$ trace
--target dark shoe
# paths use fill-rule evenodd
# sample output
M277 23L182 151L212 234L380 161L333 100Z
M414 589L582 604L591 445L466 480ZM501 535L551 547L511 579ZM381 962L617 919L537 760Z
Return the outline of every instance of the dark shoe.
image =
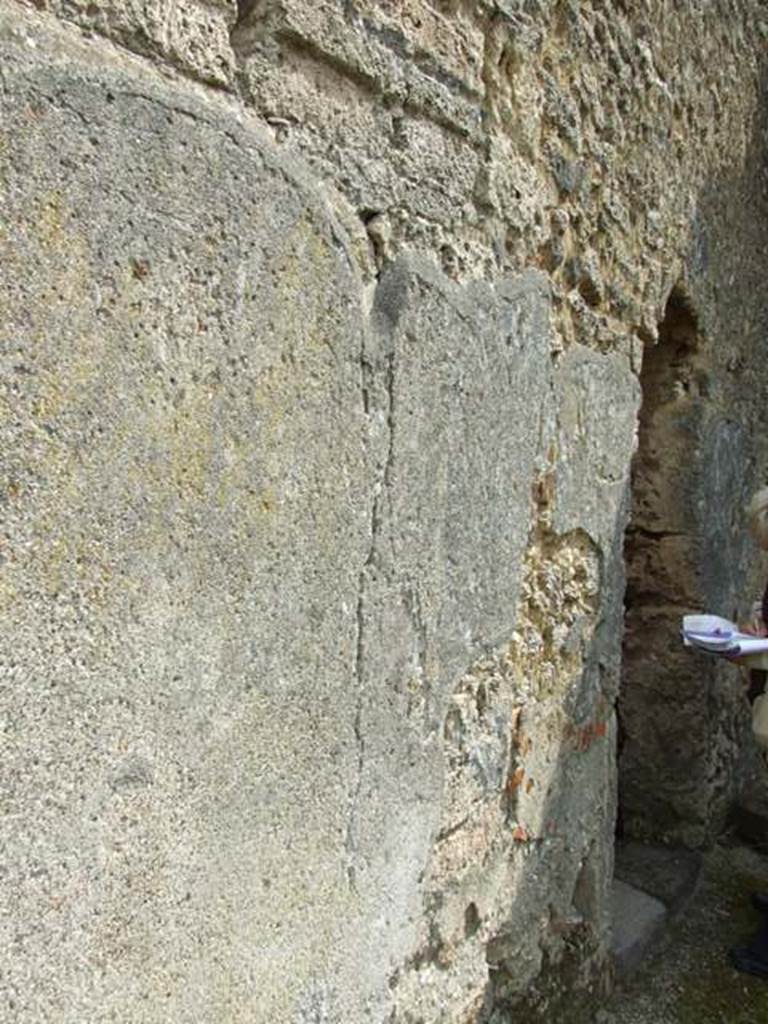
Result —
M753 907L760 912L768 914L768 894L759 892L753 892L751 895L751 902Z
M729 950L729 955L732 963L736 970L763 978L768 978L768 960L762 958L748 947L737 947Z

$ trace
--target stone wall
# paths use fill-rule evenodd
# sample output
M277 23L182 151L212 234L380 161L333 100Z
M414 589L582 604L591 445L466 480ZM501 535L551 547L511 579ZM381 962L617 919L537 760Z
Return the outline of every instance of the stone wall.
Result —
M0 709L2 1013L21 1023L90 1021L435 1024L578 1019L609 986L608 908L617 802L617 699L621 715L622 824L630 833L700 844L715 834L751 757L735 673L678 654L677 619L687 608L739 611L761 583L739 510L768 463L760 422L766 396L766 68L768 29L757 1L670 2L289 0L0 1L0 360ZM629 524L630 617L623 652L624 536ZM690 328L681 341L672 314L683 307Z

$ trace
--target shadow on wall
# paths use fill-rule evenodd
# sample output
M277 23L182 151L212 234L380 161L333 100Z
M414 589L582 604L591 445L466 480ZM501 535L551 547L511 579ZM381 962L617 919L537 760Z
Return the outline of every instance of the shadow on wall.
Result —
M620 699L620 830L641 838L681 840L691 846L703 842L708 826L707 768L710 725L701 708L702 687L716 669L712 659L703 665L684 650L678 639L681 615L703 606L696 571L695 501L691 492L691 476L698 471L696 453L705 430L711 386L697 318L689 297L679 285L670 295L656 345L645 353L641 377L643 399L639 420L639 445L632 467L632 513L625 539L627 580L622 693Z
M765 83L752 132L753 142L740 177L713 182L701 194L684 284L676 285L669 297L656 346L646 351L641 380L643 393L639 446L632 472L632 512L625 545L628 578L620 720L620 826L628 836L700 847L721 831L744 774L756 759L738 673L734 667L684 650L679 643L680 617L687 612L707 610L738 619L765 585L756 570L757 555L747 536L743 510L750 493L764 478L768 456L762 423L768 384L766 369L768 310L763 284L768 267L765 252L768 113Z

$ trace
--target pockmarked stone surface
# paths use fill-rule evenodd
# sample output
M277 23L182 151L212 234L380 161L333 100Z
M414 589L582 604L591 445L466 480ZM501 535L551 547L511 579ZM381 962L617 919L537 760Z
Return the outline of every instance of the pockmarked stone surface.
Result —
M51 13L79 27L88 35L102 36L138 53L148 56L169 71L176 69L216 87L230 88L234 85L235 59L230 42L230 33L237 23L239 0L118 0L19 0L28 6Z
M97 60L94 49L36 23L27 34L6 18L0 25L7 70L2 97L3 526L2 631L14 643L3 645L4 809L12 826L3 835L5 1006L19 1019L187 1021L385 1019L403 970L402 1013L412 984L432 982L434 935L448 949L464 940L466 913L477 935L451 976L451 989L476 1006L489 986L484 944L506 918L503 873L476 900L463 893L447 917L432 917L436 880L447 883L458 866L429 867L441 817L445 716L465 667L510 636L519 604L532 478L554 427L548 286L540 273L463 287L426 261L401 258L373 279L371 257L315 188L220 104L181 93L126 59ZM504 398L510 389L526 396L538 427ZM506 747L489 798L506 785ZM510 844L515 825L506 813L500 823ZM498 714L514 715L509 692Z
M678 642L682 607L739 616L765 585L738 511L768 466L765 424L767 22L759 0L715 0L708 4L408 0L0 0L0 896L0 1019L35 1022L462 1024L590 1020L610 981L611 884L617 811L625 835L697 845L713 837L744 778L765 779L733 667L697 664Z
M376 977L360 988L355 900L344 870L345 837L356 786L358 576L369 546L370 493L361 374L360 288L345 236L318 198L236 119L126 66L89 58L90 51L48 34L23 35L5 14L0 21L3 74L0 162L2 359L0 418L3 511L0 610L2 645L2 1018L18 1021L292 1021L323 996L323 983L346 987L345 1019L361 1012L354 992L376 992Z

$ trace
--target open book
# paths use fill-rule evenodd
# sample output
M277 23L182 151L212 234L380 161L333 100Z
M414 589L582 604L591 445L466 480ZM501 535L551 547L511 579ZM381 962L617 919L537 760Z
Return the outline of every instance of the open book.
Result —
M759 655L768 656L768 637L757 637L740 631L738 626L730 621L715 615L700 614L683 616L682 636L685 646L694 647L706 652L724 656L733 660Z

